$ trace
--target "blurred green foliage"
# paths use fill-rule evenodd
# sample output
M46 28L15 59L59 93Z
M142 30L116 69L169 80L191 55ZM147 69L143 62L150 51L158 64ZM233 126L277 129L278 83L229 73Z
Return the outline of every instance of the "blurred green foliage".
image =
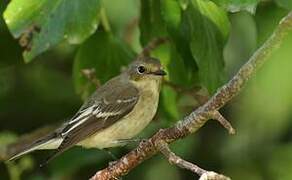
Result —
M291 10L292 0L277 0L260 2L256 0L140 0L125 0L121 1L107 0L92 0L84 2L80 0L43 0L14 0L0 2L0 11L3 16L0 20L0 153L4 150L7 144L17 140L19 135L30 132L37 128L51 124L58 124L71 117L85 99L96 87L81 74L82 69L95 68L97 79L103 83L120 72L123 67L130 63L144 46L155 37L168 37L170 42L154 50L151 55L160 59L168 73L167 80L183 90L179 90L167 84L162 87L160 106L157 117L138 137L148 137L160 128L169 126L197 107L199 101L195 95L194 88L199 86L208 91L204 96L214 93L218 87L228 80L252 54L271 34L281 18ZM225 116L232 121L238 133L231 138L216 122L211 121L197 133L174 143L171 147L176 153L206 169L223 173L237 180L257 180L292 179L291 167L292 163L292 116L291 112L292 104L291 60L292 34L290 33L281 47L250 82L243 92L222 110ZM88 179L98 169L104 168L111 159L107 153L94 149L84 149L77 147L64 153L41 170L37 166L51 152L45 151L35 152L17 161L0 164L0 179L29 179L33 180L52 179ZM170 165L162 156L157 155L132 171L125 179L189 179L194 179L194 174ZM135 143L124 147L111 149L118 157L135 147ZM14 37L26 41L26 49L21 49Z

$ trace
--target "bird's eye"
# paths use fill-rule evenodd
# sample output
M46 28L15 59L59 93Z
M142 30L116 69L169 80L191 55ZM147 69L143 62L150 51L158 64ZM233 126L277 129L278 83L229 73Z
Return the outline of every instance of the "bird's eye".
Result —
M137 73L143 74L146 70L147 69L143 66L139 66L137 70L139 72Z

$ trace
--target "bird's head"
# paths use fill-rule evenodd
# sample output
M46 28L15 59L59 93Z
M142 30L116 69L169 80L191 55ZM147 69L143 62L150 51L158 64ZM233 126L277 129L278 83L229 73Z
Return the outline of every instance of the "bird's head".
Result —
M161 64L160 61L154 58L148 57L144 57L142 58L137 60L130 64L130 65L127 71L128 71L129 76L130 80L134 81L138 81L148 79L161 79L162 76L166 75L166 73L163 69Z

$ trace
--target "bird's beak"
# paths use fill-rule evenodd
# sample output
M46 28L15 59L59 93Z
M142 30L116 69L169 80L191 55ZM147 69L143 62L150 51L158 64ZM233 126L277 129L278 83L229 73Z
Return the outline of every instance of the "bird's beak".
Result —
M152 74L160 76L165 76L167 74L164 70L160 69L154 72L152 72Z

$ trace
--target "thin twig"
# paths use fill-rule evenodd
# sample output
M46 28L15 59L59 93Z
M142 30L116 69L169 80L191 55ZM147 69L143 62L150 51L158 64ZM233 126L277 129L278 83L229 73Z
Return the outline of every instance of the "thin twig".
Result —
M226 129L227 129L229 134L233 135L235 134L235 130L232 126L229 121L224 118L219 111L214 111L210 113L210 118L216 120Z
M239 93L248 80L256 71L280 45L287 33L292 30L292 10L288 15L282 19L277 28L270 38L256 51L246 64L242 66L236 75L227 83L222 87L202 106L184 118L172 127L160 130L149 139L140 143L137 148L125 155L113 165L109 166L103 170L99 170L92 178L92 180L105 180L117 178L127 174L135 167L158 152L157 146L154 145L162 141L168 143L175 141L197 131L201 127L211 118L210 113L217 111ZM208 174L203 174L201 178L202 178L208 177Z
M171 165L172 164L173 164L185 169L189 170L199 175L200 176L207 172L207 171L203 169L196 165L184 160L171 151L167 143L166 143L162 141L158 143L158 148L161 153L167 158Z
M100 87L101 83L100 85L100 81L96 78L96 72L94 68L89 68L91 69L82 69L81 71L82 75L84 75L90 82L96 86L96 88Z
M154 39L148 43L146 47L144 48L143 48L142 52L138 55L137 59L144 57L148 57L150 56L150 52L152 51L159 46L169 41L168 40L167 38L160 37L162 38L158 38Z
M167 143L163 141L161 141L156 145L159 150L168 160L170 164L173 164L181 168L189 170L199 175L200 177L208 175L207 176L207 177L211 175L213 179L222 180L229 180L230 178L220 174L218 174L212 171L208 171L203 169L196 165L183 159L175 154L175 153L171 151ZM211 178L206 178L209 179Z
M123 33L123 36L122 36L124 40L127 44L131 44L133 40L135 28L138 26L138 18L135 18L133 19L127 24Z

